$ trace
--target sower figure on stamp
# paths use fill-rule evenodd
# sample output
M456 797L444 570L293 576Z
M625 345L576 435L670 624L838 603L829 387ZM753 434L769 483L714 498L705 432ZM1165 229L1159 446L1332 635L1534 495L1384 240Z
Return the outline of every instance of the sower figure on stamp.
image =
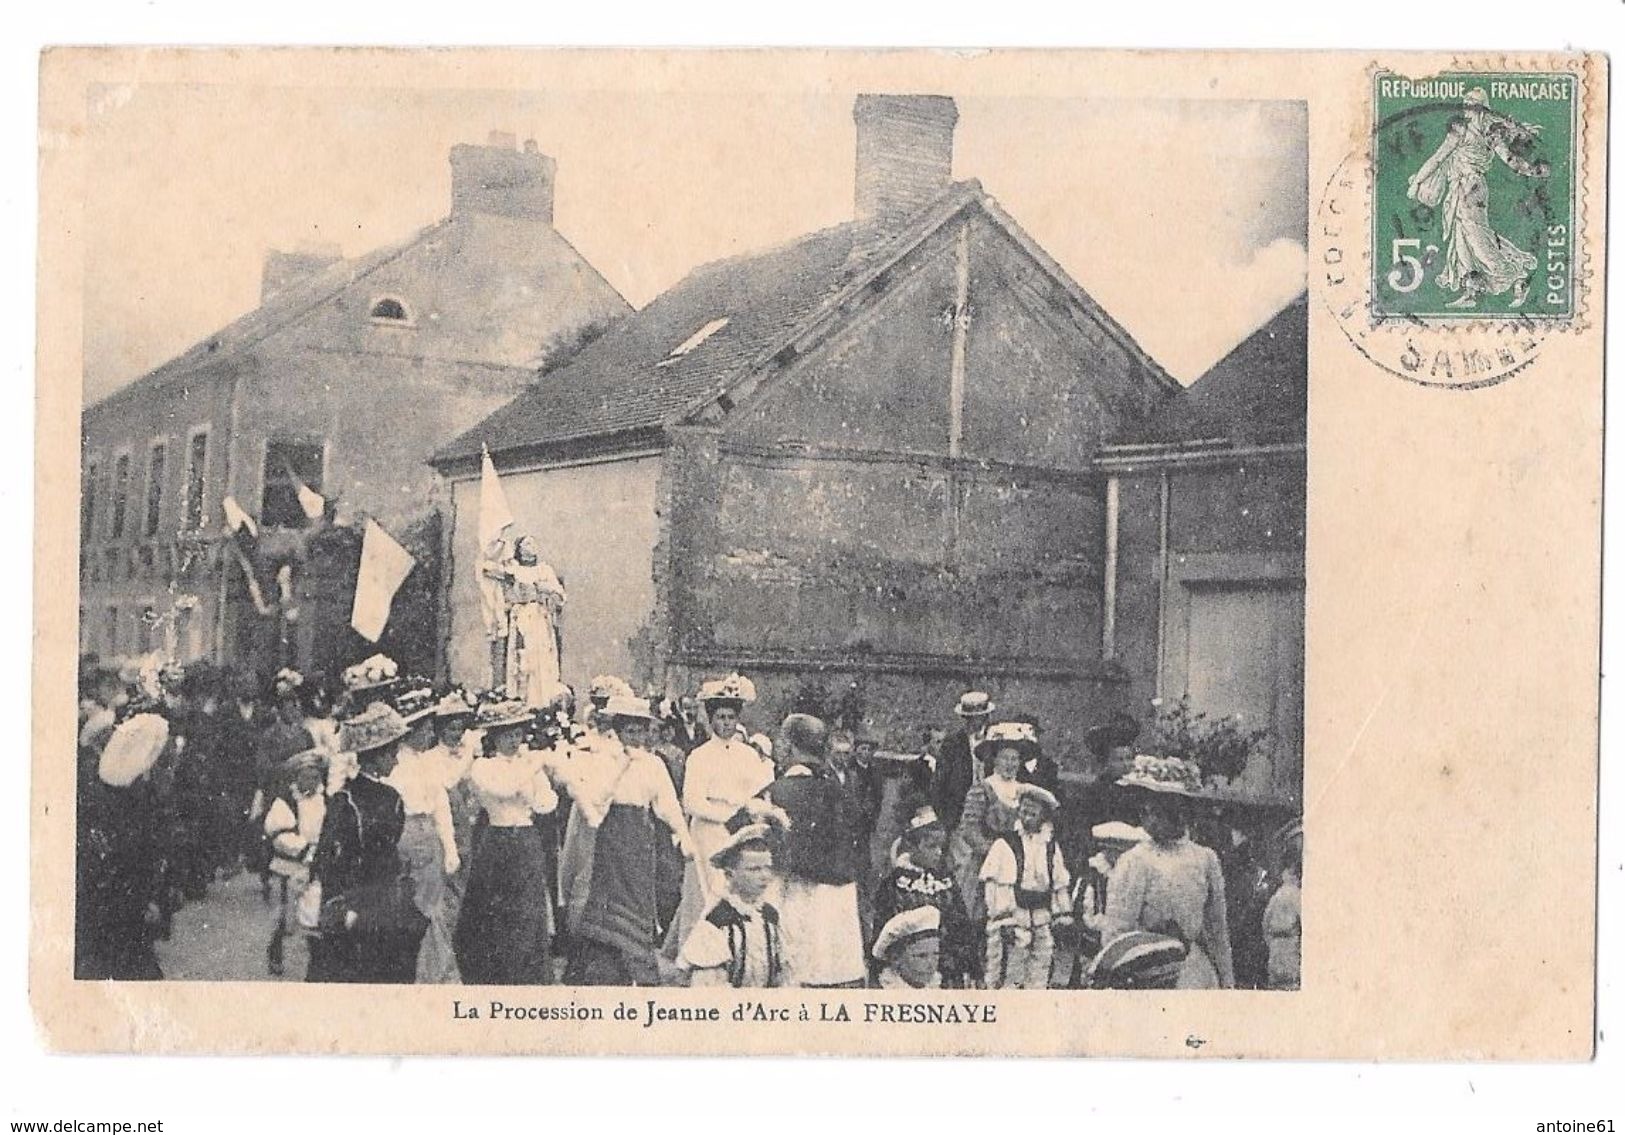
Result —
M1430 207L1443 206L1442 229L1446 243L1443 267L1435 281L1442 290L1462 293L1446 306L1464 308L1474 307L1481 294L1501 295L1512 288L1511 308L1522 307L1529 295L1529 278L1537 265L1537 258L1494 230L1490 220L1487 173L1497 158L1523 177L1547 178L1551 169L1546 161L1531 161L1514 152L1511 145L1533 138L1540 129L1491 111L1484 88L1473 88L1463 98L1464 116L1452 121L1442 143L1407 182L1407 197Z

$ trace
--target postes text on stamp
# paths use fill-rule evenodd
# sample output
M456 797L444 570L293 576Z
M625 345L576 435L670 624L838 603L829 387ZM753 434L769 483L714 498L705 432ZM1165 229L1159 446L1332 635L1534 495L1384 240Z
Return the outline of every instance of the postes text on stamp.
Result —
M1419 79L1378 71L1373 77L1374 120L1371 231L1371 311L1373 315L1458 320L1569 320L1575 313L1577 75L1563 73L1477 72L1445 73Z

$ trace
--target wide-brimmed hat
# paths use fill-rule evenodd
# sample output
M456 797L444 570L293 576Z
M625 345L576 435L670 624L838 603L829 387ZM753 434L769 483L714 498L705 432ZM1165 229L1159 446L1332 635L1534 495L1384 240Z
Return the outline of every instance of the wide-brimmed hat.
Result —
M1020 750L1024 759L1037 755L1039 748L1036 733L1031 723L1014 721L995 723L989 727L986 735L976 746L976 755L984 760L989 759L1001 748L1014 747Z
M754 844L770 850L773 833L766 823L752 823L740 827L731 834L727 840L710 855L709 860L712 865L721 868L729 866L736 861L739 855Z
M1116 781L1119 786L1140 789L1162 794L1198 798L1206 796L1200 766L1187 759L1146 754L1136 754L1130 770Z
M406 688L397 693L393 700L394 707L406 725L411 726L436 712L436 701L431 686L426 683L409 682Z
M1018 804L1028 799L1035 799L1051 813L1055 812L1060 808L1060 803L1057 797L1047 789L1039 785L1030 783L1022 783L1017 787L1016 794Z
M756 698L756 690L752 681L736 672L722 678L703 682L697 695L702 703L733 703L740 706L754 702Z
M379 701L370 704L358 714L346 721L341 729L341 744L344 749L359 754L381 748L399 740L408 733L409 729L397 712L386 703Z
M153 768L162 753L170 735L169 721L159 714L147 712L134 715L119 723L114 729L98 759L98 776L107 785L118 788L128 787Z
M454 686L442 697L434 703L433 712L438 719L444 719L475 716L478 708L477 702L464 687Z
M1097 843L1112 843L1130 845L1149 840L1149 835L1143 828L1120 821L1109 821L1092 826L1090 834Z
M937 906L926 904L899 913L887 921L879 933L872 950L872 955L876 960L885 961L893 951L923 938L941 936L941 912Z
M605 717L624 717L652 721L656 719L647 699L634 696L630 694L611 695L601 711Z
M996 707L988 694L981 691L969 691L962 694L954 710L955 714L961 717L976 717L992 715Z
M488 732L501 728L526 725L532 719L534 712L526 703L517 699L502 699L487 703L479 707L475 720L475 727Z

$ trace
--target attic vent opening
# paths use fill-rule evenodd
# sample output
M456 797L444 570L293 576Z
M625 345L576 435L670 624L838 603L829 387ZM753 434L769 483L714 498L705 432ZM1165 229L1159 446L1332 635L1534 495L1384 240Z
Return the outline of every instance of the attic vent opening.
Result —
M708 322L672 350L666 358L660 362L657 366L668 366L695 350L713 335L725 327L729 321L728 317L722 317Z
M404 303L400 299L385 296L375 301L371 307L369 315L372 320L377 322L405 324L410 323L410 316Z

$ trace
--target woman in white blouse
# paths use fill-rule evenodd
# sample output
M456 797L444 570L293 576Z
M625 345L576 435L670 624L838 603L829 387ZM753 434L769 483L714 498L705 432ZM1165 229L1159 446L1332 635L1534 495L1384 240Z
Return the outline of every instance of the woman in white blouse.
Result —
M412 873L415 904L429 922L418 953L416 981L427 985L459 982L446 900L448 878L459 870L460 864L448 794L451 773L437 742L433 695L427 687L408 690L396 699L396 709L410 730L400 743L398 762L385 781L402 797L406 819L398 850Z
M1177 980L1177 988L1234 988L1235 983L1226 909L1225 882L1216 852L1189 839L1186 811L1188 800L1203 795L1200 770L1183 759L1136 755L1131 771L1117 781L1120 786L1144 789L1141 825L1150 838L1133 846L1121 856L1110 876L1102 937L1104 944L1129 931L1150 931L1179 939L1189 948Z
M726 825L748 802L764 791L776 777L773 759L743 737L739 728L740 711L755 698L754 685L738 674L702 685L700 696L712 736L689 754L685 769L682 801L696 853L685 871L681 901L666 940L667 955L673 957L712 904L727 893L725 875L710 861L713 854L729 842L731 836Z
M656 866L659 841L670 841L686 859L693 855L692 844L666 764L647 749L655 719L646 699L619 695L610 697L598 718L600 730L564 764L561 779L573 802L561 872L566 925L572 945L565 981L573 985L645 985L658 983Z
M554 812L559 802L539 755L524 746L523 737L532 715L529 707L515 700L482 706L475 725L484 732L483 755L473 761L468 776L487 822L476 838L466 891L454 936L456 958L464 982L471 984L549 984L552 979L548 958L553 927L545 851L542 840L534 828L534 816Z

